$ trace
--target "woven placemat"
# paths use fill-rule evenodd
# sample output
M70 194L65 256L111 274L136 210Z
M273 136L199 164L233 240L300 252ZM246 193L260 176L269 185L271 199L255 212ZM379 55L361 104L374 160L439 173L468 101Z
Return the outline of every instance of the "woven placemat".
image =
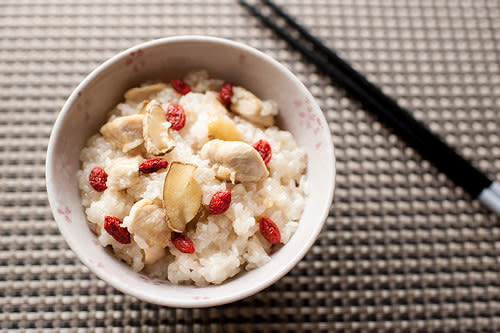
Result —
M342 331L357 332L500 331L500 220L450 181L371 116L334 84L242 9L235 0L165 1L48 0L44 1L1 0L0 11L0 330L102 330L152 331L158 328L171 332L321 332ZM288 275L263 292L236 303L209 309L173 309L145 303L109 287L80 263L60 235L49 208L44 183L44 165L47 142L53 122L69 93L92 69L117 52L149 39L186 34L208 34L244 42L269 54L290 68L312 92L327 116L336 150L338 175L335 199L325 227L311 251ZM280 0L280 4L381 87L492 178L500 179L500 62L500 3L495 0L444 1L376 0Z

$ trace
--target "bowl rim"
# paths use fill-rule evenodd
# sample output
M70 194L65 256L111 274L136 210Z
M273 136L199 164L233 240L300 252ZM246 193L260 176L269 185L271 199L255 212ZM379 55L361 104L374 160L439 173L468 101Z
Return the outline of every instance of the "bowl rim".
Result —
M209 299L185 300L174 299L166 300L164 295L144 294L122 284L116 279L108 277L109 273L97 269L85 262L83 253L77 250L76 241L61 225L62 221L57 219L54 194L56 190L54 183L47 181L53 178L53 169L55 164L54 145L60 139L63 120L68 114L69 110L77 98L79 92L105 70L127 56L132 52L165 44L192 42L208 43L233 47L269 63L283 73L288 79L293 81L300 86L306 95L320 113L319 118L325 130L329 132L329 126L318 104L310 92L300 80L286 67L270 56L248 45L228 39L210 36L184 35L185 36L165 37L140 43L118 53L105 61L97 67L80 82L63 105L52 129L47 149L45 178L49 204L54 218L63 237L66 242L82 263L101 279L125 294L131 295L145 301L165 306L188 308L199 308L226 304L240 300L255 294L275 283L290 271L306 254L317 239L327 219L334 195L336 176L336 161L334 150L333 139L326 142L326 152L328 156L328 171L332 178L332 183L320 215L320 221L312 231L308 239L294 256L267 279L241 290L236 290L232 294L213 297Z

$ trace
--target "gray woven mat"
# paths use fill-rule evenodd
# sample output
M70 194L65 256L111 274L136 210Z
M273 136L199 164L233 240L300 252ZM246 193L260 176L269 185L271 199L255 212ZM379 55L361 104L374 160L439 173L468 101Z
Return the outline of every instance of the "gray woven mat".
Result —
M183 1L96 1L47 1L1 0L0 5L0 321L2 330L41 330L91 328L139 331L163 328L170 332L318 332L343 331L358 332L385 331L500 331L500 220L466 195L348 97L330 81L231 0ZM93 68L118 51L149 39L184 34L209 34L244 42L269 54L290 68L314 94L328 119L336 148L338 174L335 201L323 232L304 260L284 278L263 292L235 304L209 309L171 309L148 304L114 290L94 276L71 252L60 235L48 207L44 182L45 149L53 122L69 93ZM493 178L500 179L499 105L500 101L500 2L490 1L331 0L281 0L286 9L353 64Z

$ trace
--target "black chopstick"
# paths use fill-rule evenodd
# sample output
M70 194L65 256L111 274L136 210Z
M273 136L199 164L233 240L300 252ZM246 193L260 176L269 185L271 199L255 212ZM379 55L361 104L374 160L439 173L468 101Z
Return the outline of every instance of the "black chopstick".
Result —
M283 18L289 26L297 31L301 37L309 42L313 46L312 50L304 43L294 37L286 30L264 15L254 6L243 0L239 0L239 3L249 10L251 14L255 16L309 60L315 64L325 74L345 88L348 93L360 101L366 109L371 111L393 128L395 132L409 144L418 150L422 156L429 160L442 172L446 174L457 184L461 186L473 197L477 197L484 202L500 216L500 184L491 180L457 153L434 134L422 123L416 120L409 112L398 105L396 101L386 95L382 91L349 65L318 39L311 34L278 6L269 0L260 0L266 5L270 7L276 15Z

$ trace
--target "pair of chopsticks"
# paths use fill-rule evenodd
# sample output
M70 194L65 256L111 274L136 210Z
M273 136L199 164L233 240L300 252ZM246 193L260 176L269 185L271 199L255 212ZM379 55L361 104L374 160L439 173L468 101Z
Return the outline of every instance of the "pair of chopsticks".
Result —
M418 150L420 154L431 162L458 185L462 186L472 197L479 199L500 216L500 184L491 180L479 170L472 165L434 134L422 123L416 120L409 112L398 105L396 101L382 92L379 88L369 81L318 39L311 34L278 6L270 0L261 0L262 4L270 8L274 14L280 17L304 39L313 47L311 49L299 39L295 38L284 28L278 25L270 18L262 14L257 7L243 0L238 0L240 4L247 9L263 23L319 68L321 72L327 75L334 81L345 88L348 94L360 101L365 108L372 112L393 129L408 144Z

